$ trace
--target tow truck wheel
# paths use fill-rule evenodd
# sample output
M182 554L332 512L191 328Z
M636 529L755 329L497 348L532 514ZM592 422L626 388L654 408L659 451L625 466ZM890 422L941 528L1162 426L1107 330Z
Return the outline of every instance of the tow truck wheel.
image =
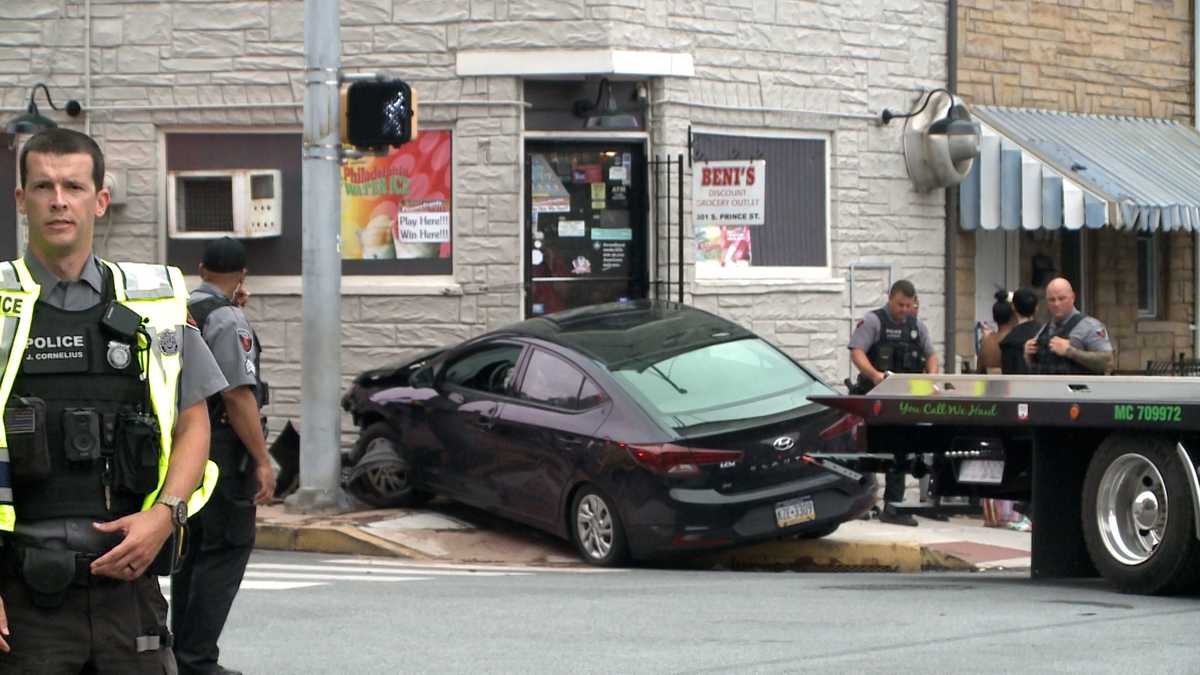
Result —
M1092 458L1085 478L1082 511L1084 537L1091 558L1101 575L1124 592L1142 594L1170 594L1200 590L1200 540L1196 538L1195 509L1185 472L1173 441L1163 437L1117 434L1104 440Z

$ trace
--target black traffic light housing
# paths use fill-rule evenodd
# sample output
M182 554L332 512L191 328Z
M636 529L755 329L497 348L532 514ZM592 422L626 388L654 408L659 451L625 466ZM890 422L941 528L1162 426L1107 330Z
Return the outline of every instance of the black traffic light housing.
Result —
M406 82L399 80L378 79L355 81L342 88L342 142L360 148L381 148L401 145L417 137L417 115L415 94Z

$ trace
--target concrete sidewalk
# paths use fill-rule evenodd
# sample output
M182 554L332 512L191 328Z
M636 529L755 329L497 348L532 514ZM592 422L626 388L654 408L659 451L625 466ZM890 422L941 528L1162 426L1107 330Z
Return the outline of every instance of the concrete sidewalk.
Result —
M423 509L383 509L324 516L288 514L280 504L259 508L256 547L264 549L397 557L419 561L449 563L482 563L562 566L584 565L571 545L548 534L501 519L479 510L440 500ZM691 568L752 569L783 569L801 571L880 571L913 572L936 570L972 571L1029 569L1031 534L982 526L979 519L957 517L945 523L921 518L918 528L861 520L846 522L834 533L820 540L780 540L668 561L664 565Z

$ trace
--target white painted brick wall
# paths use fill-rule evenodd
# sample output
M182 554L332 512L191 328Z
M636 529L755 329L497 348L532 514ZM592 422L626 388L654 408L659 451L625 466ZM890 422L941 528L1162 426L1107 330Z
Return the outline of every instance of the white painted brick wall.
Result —
M424 101L468 99L515 100L522 94L519 77L456 78L454 63L458 49L633 48L683 51L694 56L696 78L653 80L652 99L858 113L907 108L920 88L941 86L945 79L945 1L729 0L342 0L341 14L344 68L401 73L414 82ZM449 126L455 132L455 275L465 294L446 296L344 296L342 381L362 369L512 322L520 317L521 244L519 112L511 106L447 108L429 105L422 109L424 127ZM303 99L303 1L293 0L224 2L92 0L92 96L94 105L193 105L198 103L297 102ZM668 104L652 108L652 153L672 156L686 151L688 124L717 128L832 132L831 277L843 280L850 261L889 260L917 284L925 303L922 313L940 345L943 265L943 208L941 192L918 196L908 185L899 144L901 126L879 127L860 120L800 114L723 111ZM299 109L204 111L186 109L151 112L91 112L90 122L114 169L125 176L129 200L96 228L101 253L137 260L156 259L161 181L156 130L179 125L239 126L247 123L296 128L301 122ZM812 365L830 381L840 381L848 367L845 346L851 321L845 284L808 292L794 287L750 295L735 288L698 291L689 268L687 299L695 305L741 322ZM79 0L0 1L0 106L23 108L32 82L47 81L57 101L83 97L84 21ZM248 310L265 344L264 373L273 384L272 429L299 413L302 301L297 295L255 295ZM857 291L860 311L882 282L874 278ZM693 257L690 232L684 258Z

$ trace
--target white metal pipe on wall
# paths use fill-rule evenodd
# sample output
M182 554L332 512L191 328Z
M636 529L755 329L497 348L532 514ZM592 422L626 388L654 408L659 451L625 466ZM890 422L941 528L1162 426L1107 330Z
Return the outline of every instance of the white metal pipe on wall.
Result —
M91 0L85 0L85 40L83 60L84 60L84 85L85 89L84 100L84 111L88 110L91 104L91 56L92 34ZM91 122L90 117L85 116L84 121L84 133L91 135Z
M135 112L156 111L161 112L203 110L283 109L293 109L302 108L303 102L242 102L236 103L188 104L143 104L84 107L83 113L94 112ZM530 108L533 104L518 100L447 100L445 101L421 101L419 105L423 107L455 107L518 106ZM0 107L0 113L22 113L26 111L26 107Z

